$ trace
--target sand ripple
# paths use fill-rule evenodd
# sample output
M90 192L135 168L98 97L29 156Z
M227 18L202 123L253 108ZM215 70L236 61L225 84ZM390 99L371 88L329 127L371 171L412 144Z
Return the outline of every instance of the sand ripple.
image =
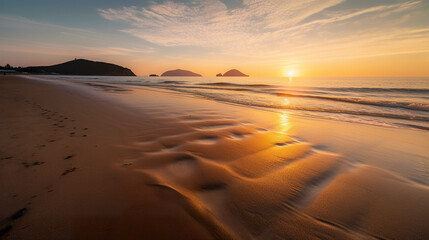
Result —
M364 165L356 166L343 160L341 155L323 150L307 142L297 140L277 131L262 129L255 125L228 119L218 119L212 116L201 116L193 118L185 117L179 119L186 126L180 130L164 128L152 130L129 147L138 152L138 157L131 160L132 165L127 165L130 169L151 175L156 181L150 184L161 192L165 192L211 232L214 237L220 239L429 239L429 224L425 217L429 216L429 189L421 185L382 169Z

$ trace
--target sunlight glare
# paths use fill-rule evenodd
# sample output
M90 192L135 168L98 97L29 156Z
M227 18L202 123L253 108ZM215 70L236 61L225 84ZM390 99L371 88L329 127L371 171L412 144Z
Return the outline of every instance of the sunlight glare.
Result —
M288 69L290 70L287 70L287 75L289 78L296 77L296 71L292 69Z

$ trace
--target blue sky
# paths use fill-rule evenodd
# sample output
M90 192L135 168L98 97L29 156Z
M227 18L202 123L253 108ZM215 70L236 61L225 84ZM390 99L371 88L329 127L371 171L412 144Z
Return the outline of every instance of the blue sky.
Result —
M343 73L370 75L407 75L429 75L423 67L428 63L429 41L429 3L425 0L374 0L370 1L346 0L263 0L245 0L223 1L219 0L167 1L141 1L136 0L114 1L84 1L24 0L0 0L0 66L8 63L18 66L54 64L77 57L111 62L130 67L141 76L174 68L187 68L210 76L233 67L243 69L253 75L269 75L278 76L287 69L294 68L306 75L334 75L335 66L341 66ZM407 59L414 62L401 72L395 66L403 66ZM356 68L356 64L369 65Z

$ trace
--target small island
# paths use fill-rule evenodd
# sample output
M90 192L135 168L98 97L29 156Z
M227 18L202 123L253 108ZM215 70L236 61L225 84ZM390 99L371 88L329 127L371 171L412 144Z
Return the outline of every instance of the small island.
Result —
M150 74L149 77L159 77L159 75L155 74Z
M216 77L220 77L224 76L220 73L216 74Z
M223 74L223 77L248 77L250 76L243 73L236 69L232 69L228 71Z
M172 70L164 72L161 76L180 76L197 77L201 77L202 75L186 70L178 69L174 70Z

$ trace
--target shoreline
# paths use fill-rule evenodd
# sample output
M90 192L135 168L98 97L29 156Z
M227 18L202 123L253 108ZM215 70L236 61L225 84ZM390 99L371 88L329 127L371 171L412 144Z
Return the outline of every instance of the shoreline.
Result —
M0 77L1 125L1 188L6 190L1 198L2 227L12 225L3 238L55 239L64 236L73 239L109 238L114 239L154 238L163 239L271 239L279 236L296 239L319 236L336 239L353 239L361 237L400 238L427 237L429 208L423 204L429 201L428 153L424 148L425 131L412 133L403 129L386 129L355 124L292 118L287 115L240 107L172 93L151 91L143 87L117 89L94 85L55 84L15 77ZM10 219L18 210L27 208L21 218ZM411 153L418 155L409 160ZM385 159L389 152L393 158Z
M254 78L248 78L249 81L230 79L226 82L221 82L216 78L203 78L199 80L173 77L168 79L113 77L65 76L50 76L36 77L32 78L56 81L60 79L66 82L84 82L107 87L113 90L120 86L128 88L148 87L152 92L162 89L176 92L182 95L191 94L195 97L200 97L214 101L257 109L281 113L286 112L290 115L294 115L301 118L327 119L335 121L361 123L367 125L382 126L394 128L407 128L425 131L429 130L427 113L428 105L422 94L429 90L421 86L423 79L415 84L420 88L410 88L395 81L385 88L374 86L365 79L360 83L354 79L349 80L338 78L327 82L340 87L332 88L327 88L328 83L315 79L300 79L296 81L283 82L278 79L261 79L265 84Z

